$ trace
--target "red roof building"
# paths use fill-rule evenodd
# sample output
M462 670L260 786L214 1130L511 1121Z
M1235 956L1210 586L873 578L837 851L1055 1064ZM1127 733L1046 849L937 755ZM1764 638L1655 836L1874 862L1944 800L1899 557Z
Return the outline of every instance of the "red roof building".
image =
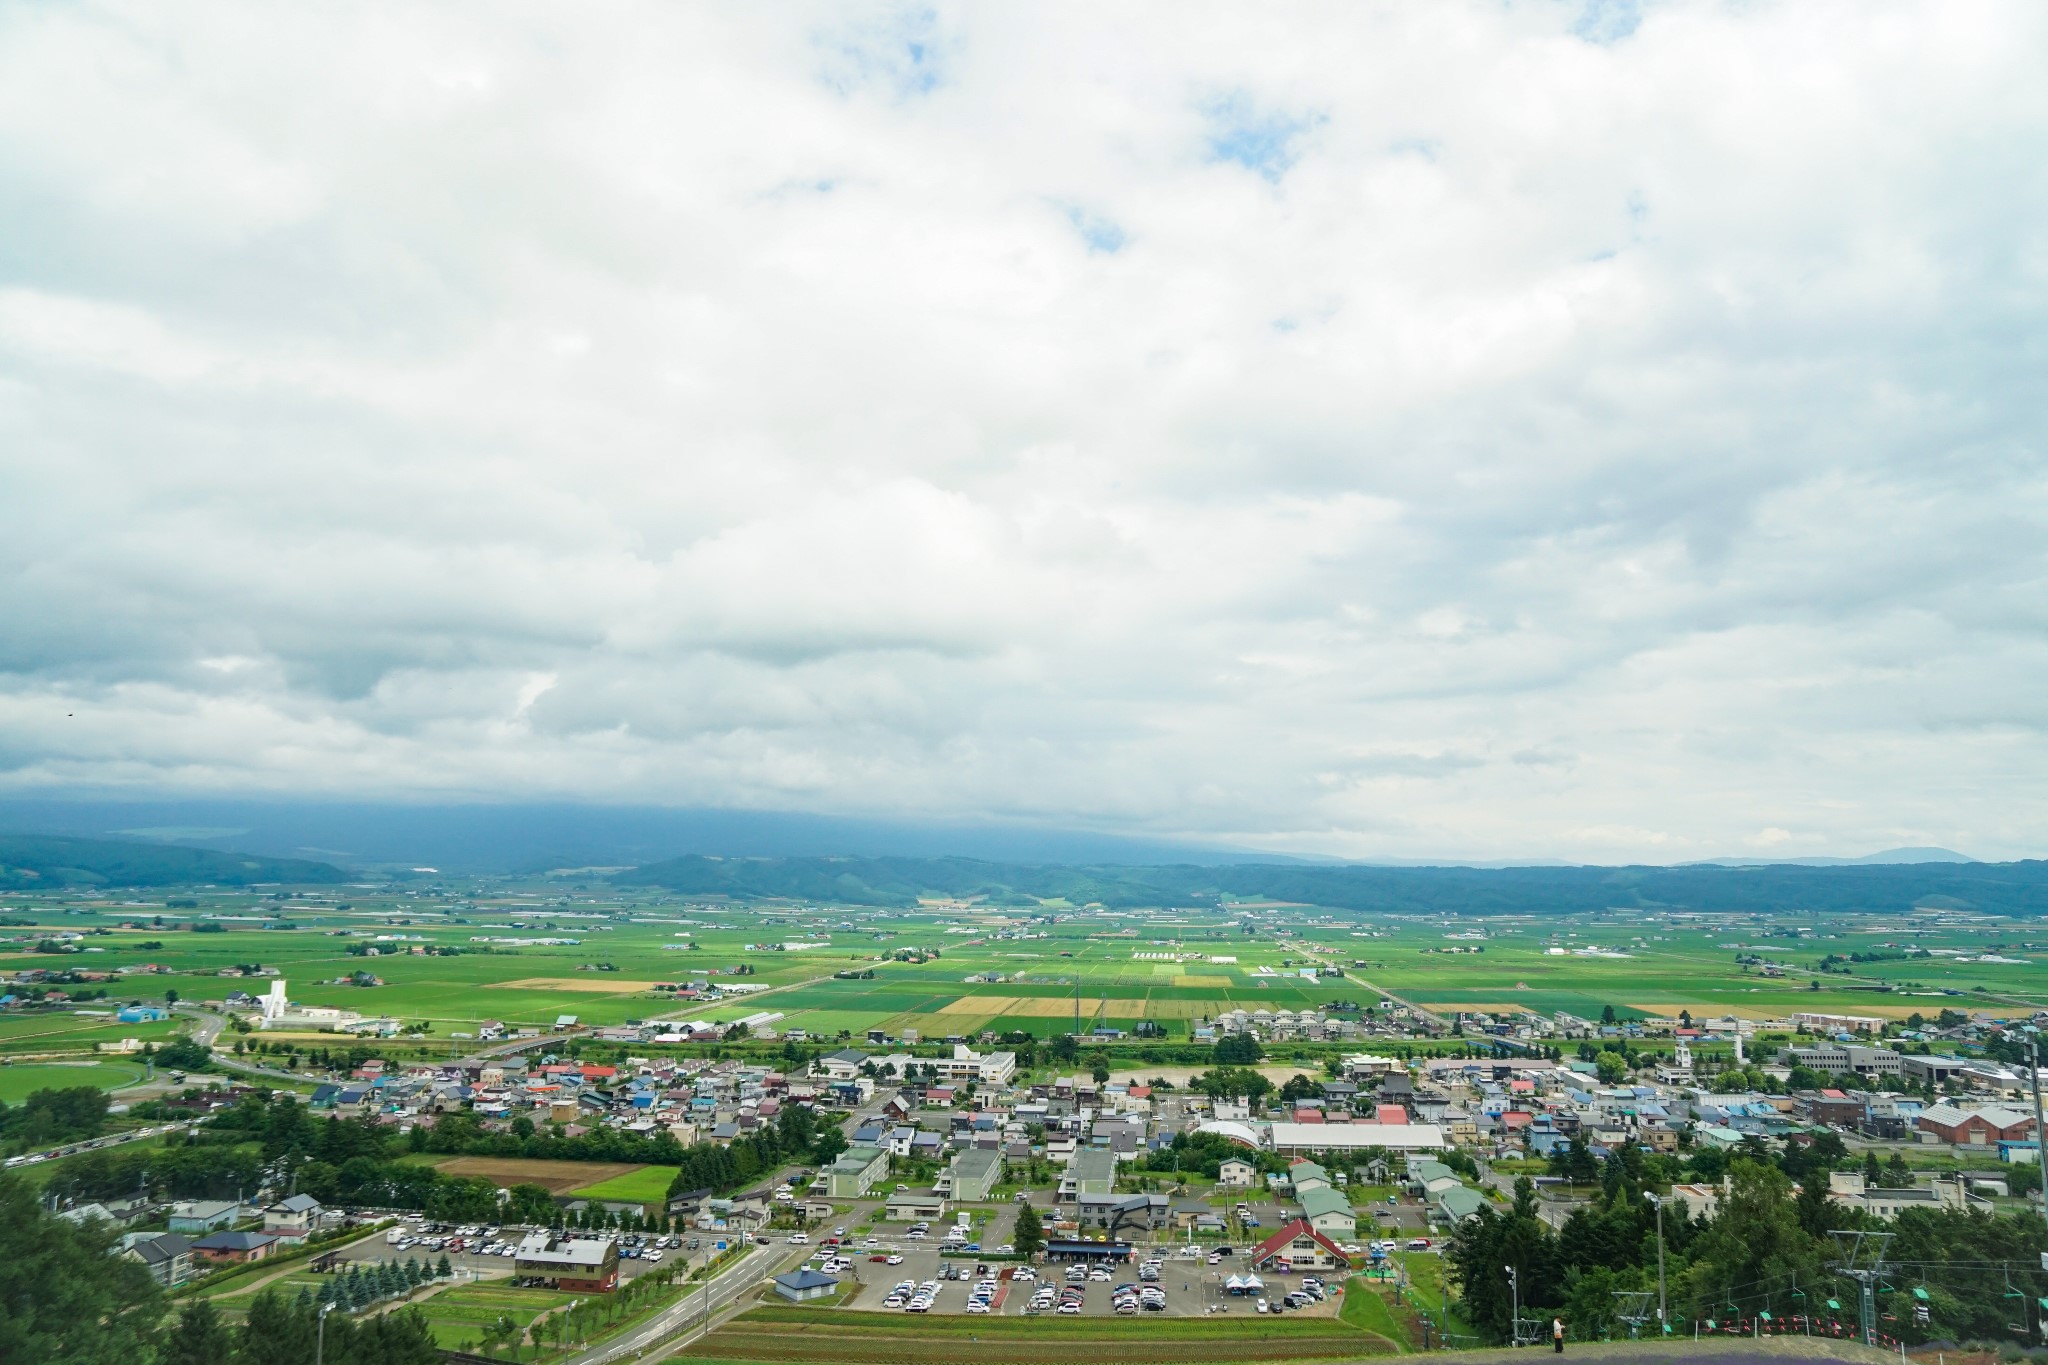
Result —
M1250 1255L1253 1269L1332 1269L1345 1266L1349 1263L1338 1245L1316 1229L1305 1219L1297 1219L1284 1226L1260 1244Z

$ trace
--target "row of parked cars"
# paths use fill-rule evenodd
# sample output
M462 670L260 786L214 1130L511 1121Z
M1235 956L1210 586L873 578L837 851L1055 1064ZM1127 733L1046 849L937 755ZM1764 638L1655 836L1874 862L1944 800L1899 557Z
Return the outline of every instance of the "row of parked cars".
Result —
M934 1305L939 1288L939 1281L929 1280L920 1283L907 1279L894 1286L883 1302L883 1308L895 1308L918 1313L927 1312Z
M1297 1288L1276 1301L1258 1300L1255 1305L1255 1311L1262 1313L1275 1313L1306 1308L1323 1301L1329 1296L1328 1288L1320 1278L1311 1276L1303 1279Z

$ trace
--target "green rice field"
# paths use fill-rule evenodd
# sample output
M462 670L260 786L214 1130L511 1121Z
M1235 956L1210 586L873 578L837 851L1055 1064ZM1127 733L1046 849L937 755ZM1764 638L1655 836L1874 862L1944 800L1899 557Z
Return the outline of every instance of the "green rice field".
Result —
M195 893L196 915L226 932L192 933L150 907L85 893L0 900L0 912L92 933L92 955L23 952L44 929L0 930L0 963L113 970L153 962L170 973L110 977L106 1008L176 990L187 1000L219 999L237 987L260 994L268 981L219 975L244 963L277 969L296 1002L392 1016L425 1030L420 1045L459 1053L483 1020L546 1030L566 1015L589 1027L662 1017L723 1024L759 1012L780 1014L774 1025L827 1040L876 1028L933 1041L990 1030L1046 1037L1096 1026L1128 1029L1149 1020L1177 1039L1224 1011L1378 1004L1383 992L1431 1010L1552 1013L1780 1017L1799 1010L1904 1018L1945 1009L2048 1006L2048 954L2012 922L1935 913L1782 917L1629 911L1571 915L1391 916L1276 904L1249 910L1008 910L947 903L908 909L691 902L656 889L511 878L466 896L394 888L305 891L287 903L246 890ZM65 1011L0 1014L0 1053L82 1053L113 1037L163 1041L184 1024L131 1024ZM700 1004L656 988L697 979L736 993ZM1819 972L1824 955L1876 957L1842 972ZM873 972L869 979L835 979L837 971ZM279 1037L308 1046L326 1034Z
M571 1194L578 1197L602 1200L654 1204L664 1201L678 1171L677 1167L649 1165L627 1174L573 1190Z

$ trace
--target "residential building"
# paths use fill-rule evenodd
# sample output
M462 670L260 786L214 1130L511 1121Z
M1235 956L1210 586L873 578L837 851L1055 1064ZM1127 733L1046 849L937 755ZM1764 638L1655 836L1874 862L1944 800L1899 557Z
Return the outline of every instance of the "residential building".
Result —
M618 1243L609 1240L587 1239L539 1231L529 1234L515 1250L514 1273L517 1279L570 1293L607 1293L616 1289L618 1281Z
M1058 1202L1072 1202L1084 1195L1108 1195L1114 1192L1118 1159L1114 1153L1103 1149L1083 1149L1076 1152L1061 1177L1056 1197Z
M1325 1185L1319 1185L1298 1193L1297 1197L1302 1209L1303 1219L1318 1232L1330 1237L1348 1239L1357 1235L1357 1214L1344 1192Z
M940 1175L937 1188L957 1202L976 1202L990 1199L994 1188L1001 1180L1006 1166L1000 1148L975 1146L968 1148L956 1155L947 1170Z
M161 1286L169 1288L184 1284L194 1273L190 1239L178 1233L134 1233L124 1236L117 1246L116 1254L140 1262L154 1281Z
M218 1263L243 1263L266 1259L282 1245L280 1239L265 1233L241 1231L219 1231L191 1243L191 1252L196 1261Z
M1252 1164L1239 1159L1232 1158L1223 1160L1219 1168L1219 1184L1226 1188L1250 1188L1257 1177L1257 1168Z
M848 1149L825 1171L828 1197L849 1198L865 1196L887 1171L889 1155L885 1148L871 1146L855 1146Z
M901 1191L891 1194L885 1204L884 1220L895 1222L931 1221L944 1217L947 1205L945 1197L935 1192L927 1191Z
M301 1194L290 1196L264 1209L264 1231L294 1246L304 1241L318 1228L324 1210L320 1204L310 1196Z
M242 1206L234 1201L186 1201L173 1204L168 1216L168 1226L171 1231L183 1233L205 1233L229 1226L243 1216Z
M1328 1172L1318 1163L1308 1160L1298 1160L1290 1164L1286 1177L1297 1196L1313 1190L1332 1188L1333 1182Z

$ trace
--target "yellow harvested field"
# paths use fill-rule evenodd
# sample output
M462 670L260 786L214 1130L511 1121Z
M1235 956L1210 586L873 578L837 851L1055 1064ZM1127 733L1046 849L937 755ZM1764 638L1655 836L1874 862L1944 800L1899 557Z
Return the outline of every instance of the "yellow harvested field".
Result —
M659 983L649 980L625 980L609 974L593 974L571 978L527 978L500 983L506 988L597 993L630 993L650 990Z
M1213 989L1227 989L1233 984L1230 977L1215 975L1190 975L1181 976L1175 984L1190 987Z
M1146 1016L1157 1019L1191 1019L1210 1016L1231 1008L1231 1002L1227 1000L1200 1000L1152 999L1144 1002Z
M1075 1001L1070 997L1022 997L988 994L980 994L961 997L944 1005L936 1012L945 1015L1007 1015L1050 1018L1072 1016ZM1092 1015L1102 1004L1102 1000L1082 997L1081 1008L1084 1018Z
M1752 1020L1781 1019L1807 1008L1803 1003L1788 1003L1781 997L1775 1006L1748 1004L1664 1002L1632 1002L1630 1007L1663 1017L1677 1017L1682 1010L1689 1011L1696 1021L1729 1016ZM1936 1000L1910 1004L1859 1003L1852 1008L1838 1005L1810 1007L1813 1012L1904 1019L1916 1012L1931 1016L1938 1013L1943 1006L1943 1001Z

